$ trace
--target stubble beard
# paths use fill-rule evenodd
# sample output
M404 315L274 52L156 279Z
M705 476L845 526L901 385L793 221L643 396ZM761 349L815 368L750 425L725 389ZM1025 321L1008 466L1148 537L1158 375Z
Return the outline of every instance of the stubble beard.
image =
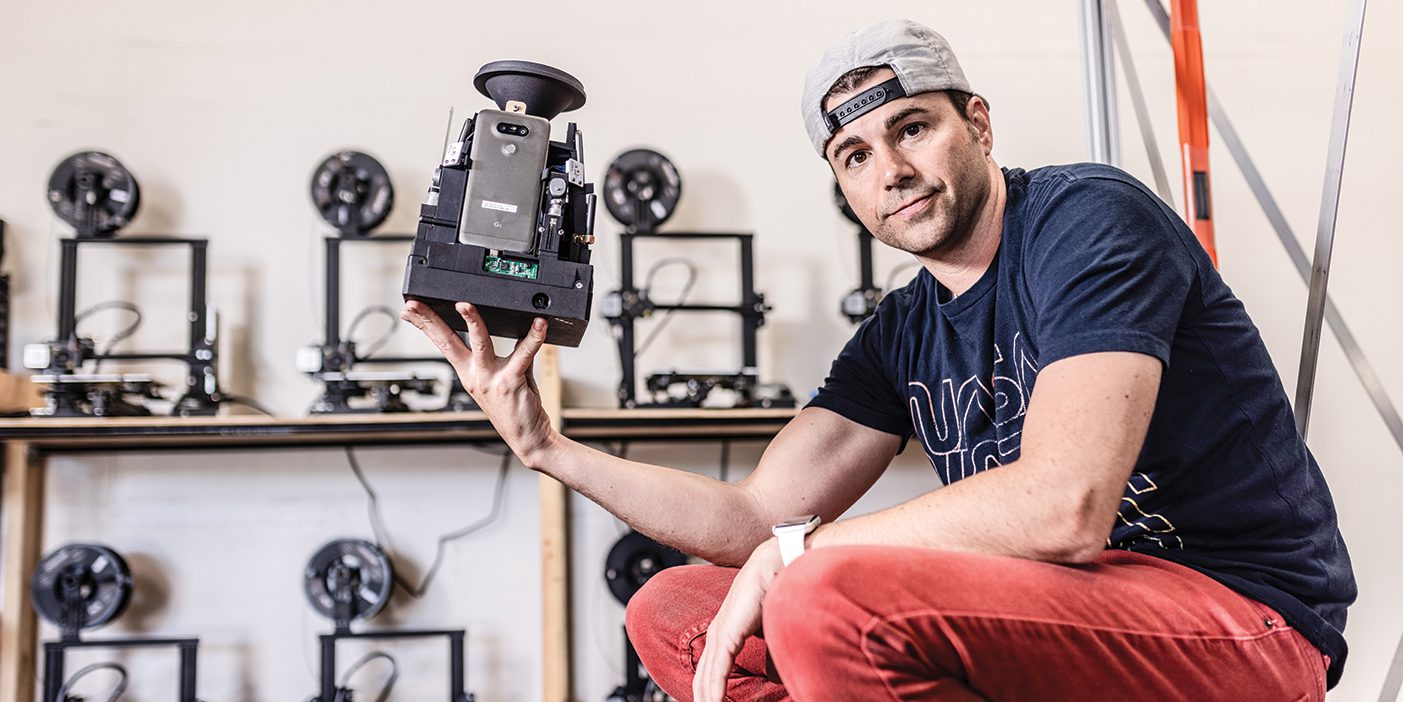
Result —
M890 218L882 221L873 235L883 243L921 258L935 259L958 249L971 238L979 211L988 198L991 188L982 151L977 150L970 156L963 159L955 174L956 188L944 183L933 185L923 183L904 189L894 200L904 202L921 193L930 192L932 200L928 209L906 220L899 231Z

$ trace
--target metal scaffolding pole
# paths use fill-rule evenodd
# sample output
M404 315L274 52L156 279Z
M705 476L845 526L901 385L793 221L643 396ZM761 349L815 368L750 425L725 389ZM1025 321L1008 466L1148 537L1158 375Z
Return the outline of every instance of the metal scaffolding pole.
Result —
M1331 259L1358 63L1366 0L1352 0L1342 51L1317 233L1297 388L1295 410L1299 432L1305 437L1307 433L1317 365Z
M1115 0L1079 0L1079 13L1082 43L1083 75L1088 117L1088 138L1091 161L1120 166L1119 140L1117 126L1115 72L1112 45L1104 4Z
M1211 119L1267 218L1269 223L1302 279L1309 286L1311 282L1311 263L1266 184L1264 178L1249 155L1246 147L1212 89L1206 85ZM1325 301L1325 317L1327 323L1339 342L1351 366L1397 445L1404 448L1404 422L1379 377L1328 294ZM1167 40L1170 38L1169 16L1159 0L1146 0L1147 6Z

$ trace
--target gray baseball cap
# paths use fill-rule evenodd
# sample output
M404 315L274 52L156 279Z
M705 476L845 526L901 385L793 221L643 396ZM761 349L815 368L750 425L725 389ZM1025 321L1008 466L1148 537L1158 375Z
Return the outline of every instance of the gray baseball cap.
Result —
M909 20L898 19L881 22L855 31L827 50L818 62L807 72L801 107L807 133L817 153L823 158L825 146L840 127L890 100L926 92L949 90L972 91L952 50L944 38L929 28ZM857 68L884 66L892 68L897 77L853 97L829 113L823 109L824 96L840 77Z

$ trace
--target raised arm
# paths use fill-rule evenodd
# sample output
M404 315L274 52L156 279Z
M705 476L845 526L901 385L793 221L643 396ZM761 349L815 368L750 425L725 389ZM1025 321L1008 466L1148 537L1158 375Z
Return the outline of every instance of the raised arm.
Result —
M738 483L726 483L690 472L622 459L571 440L552 429L531 376L532 360L546 337L542 319L507 358L496 357L481 317L467 304L457 306L469 326L468 346L426 306L412 300L401 316L427 335L451 363L463 383L511 449L529 467L553 477L604 507L634 528L670 546L722 565L740 565L770 534L769 527L781 518L814 512L831 521L844 511L876 481L899 449L899 437L862 426L824 409L805 409L785 427L767 449L754 473Z

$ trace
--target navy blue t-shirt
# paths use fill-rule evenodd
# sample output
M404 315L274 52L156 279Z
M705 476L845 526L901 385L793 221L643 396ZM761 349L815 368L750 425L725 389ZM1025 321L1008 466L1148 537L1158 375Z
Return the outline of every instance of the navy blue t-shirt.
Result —
M1133 177L1110 166L1080 164L1005 172L1007 196L1000 247L990 267L968 291L954 298L924 269L909 285L886 296L843 349L811 406L826 408L867 427L919 441L940 478L947 484L1018 459L1024 415L1040 369L1065 357L1096 352L1137 352L1158 358L1165 366L1147 435L1107 544L1184 564L1275 610L1333 660L1327 679L1334 686L1344 663L1346 608L1356 597L1356 586L1331 496L1319 467L1295 428L1291 407L1259 333L1183 221Z

